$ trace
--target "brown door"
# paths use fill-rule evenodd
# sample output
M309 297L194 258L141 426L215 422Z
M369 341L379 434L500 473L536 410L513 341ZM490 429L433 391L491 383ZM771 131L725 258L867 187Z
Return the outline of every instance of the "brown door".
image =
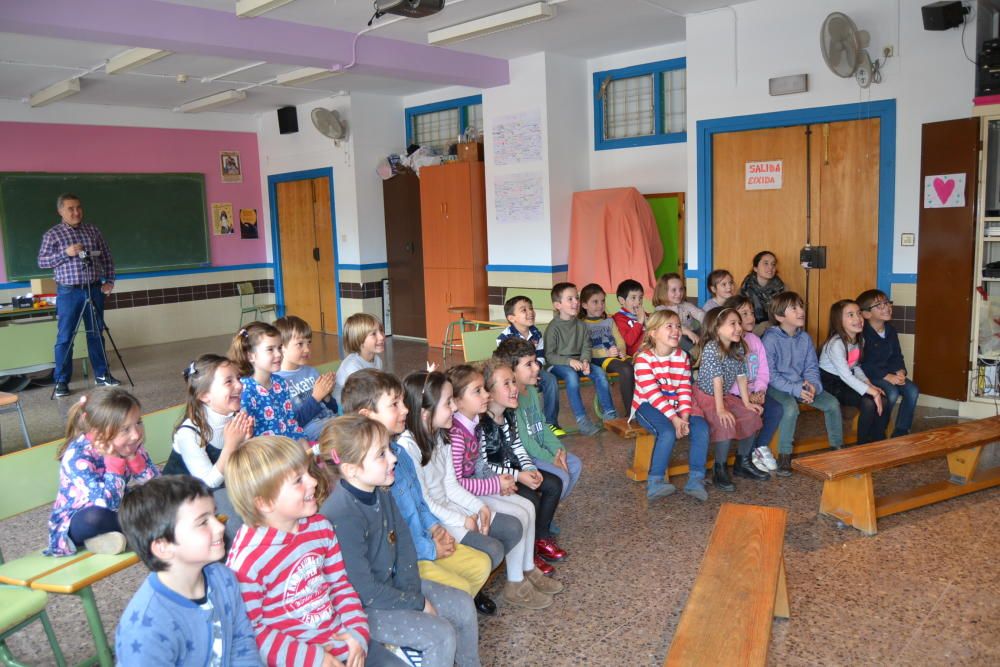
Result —
M301 317L316 331L337 334L337 320L335 278L336 268L333 253L333 235L329 196L329 178L319 178L277 183L276 189L281 266L283 282L283 298L286 314Z
M830 305L840 299L853 297L877 283L877 269L879 132L878 119L717 134L713 146L713 268L728 268L739 283L750 270L753 254L764 249L774 252L778 260L779 273L787 288L802 295L807 301L807 329L818 345L826 338ZM745 190L746 162L782 160L782 188L772 190ZM808 243L827 247L827 268L806 272L799 263L799 250Z
M922 128L921 185L927 175L961 173L966 174L965 208L920 208L914 363L912 371L922 393L960 401L967 401L970 341L971 333L972 286L981 283L974 268L976 190L979 156L979 119L969 118L925 124Z
M386 239L392 325L393 334L420 338L426 337L423 251L420 204L420 182L413 172L406 172L383 182Z

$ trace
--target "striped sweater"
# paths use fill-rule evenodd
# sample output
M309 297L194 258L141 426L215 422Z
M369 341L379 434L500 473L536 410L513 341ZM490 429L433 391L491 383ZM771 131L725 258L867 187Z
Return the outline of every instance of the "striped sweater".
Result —
M630 420L634 417L636 410L644 403L649 403L668 418L672 418L675 414L690 412L692 405L691 369L688 355L678 347L666 357L659 357L651 350L642 350L634 359L635 387L631 409Z
M450 433L452 461L459 483L472 494L479 496L501 494L500 478L487 464L485 453L482 449L475 433L478 417L475 422L468 420L460 413L455 413Z
M248 615L253 625L261 656L269 666L322 666L325 650L343 662L349 653L346 643L334 637L348 631L366 647L370 638L367 618L357 594L348 579L338 542L330 523L319 514L300 520L296 533L286 533L272 528L243 525L235 536L226 563L236 574Z
M486 459L492 470L498 474L508 474L516 477L516 473L520 471L530 471L538 469L525 449L518 434L515 410L507 408L503 413L502 423L498 423L488 416L481 420L478 432L481 451L485 453Z

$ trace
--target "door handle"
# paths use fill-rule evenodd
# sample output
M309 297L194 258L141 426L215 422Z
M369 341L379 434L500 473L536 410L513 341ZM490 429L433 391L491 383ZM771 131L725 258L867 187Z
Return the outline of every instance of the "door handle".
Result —
M314 261L319 262L320 260L320 252L318 247L314 247L312 252Z
M409 242L404 245L404 249L411 254L414 254L415 250L415 246L413 242Z

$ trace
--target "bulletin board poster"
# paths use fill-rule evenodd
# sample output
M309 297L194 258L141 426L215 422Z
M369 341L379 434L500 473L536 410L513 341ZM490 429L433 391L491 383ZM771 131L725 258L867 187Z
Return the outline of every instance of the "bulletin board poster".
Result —
M965 198L966 174L961 173L932 175L925 176L924 185L924 208L965 208Z
M745 163L745 190L781 190L783 181L783 160L766 160L764 161L750 161Z
M240 209L240 229L241 239L255 239L259 238L258 227L257 209Z
M212 211L212 218L213 234L217 236L234 234L235 231L234 226L233 207L232 203L214 203L211 205Z

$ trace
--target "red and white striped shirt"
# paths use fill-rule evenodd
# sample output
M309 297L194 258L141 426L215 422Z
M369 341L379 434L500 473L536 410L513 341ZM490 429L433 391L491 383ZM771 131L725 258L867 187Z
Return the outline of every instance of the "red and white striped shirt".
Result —
M634 357L633 361L635 384L630 419L634 418L636 410L644 403L649 403L668 418L672 418L675 414L691 412L692 406L691 368L688 355L678 347L667 357L659 357L651 350L643 350Z
M235 537L226 563L236 574L247 612L253 626L261 656L269 666L321 667L325 650L343 662L348 656L347 644L334 636L348 631L367 648L370 636L367 618L358 595L348 580L337 539L330 523L319 514L299 520L297 532L287 533L272 528L243 525Z

